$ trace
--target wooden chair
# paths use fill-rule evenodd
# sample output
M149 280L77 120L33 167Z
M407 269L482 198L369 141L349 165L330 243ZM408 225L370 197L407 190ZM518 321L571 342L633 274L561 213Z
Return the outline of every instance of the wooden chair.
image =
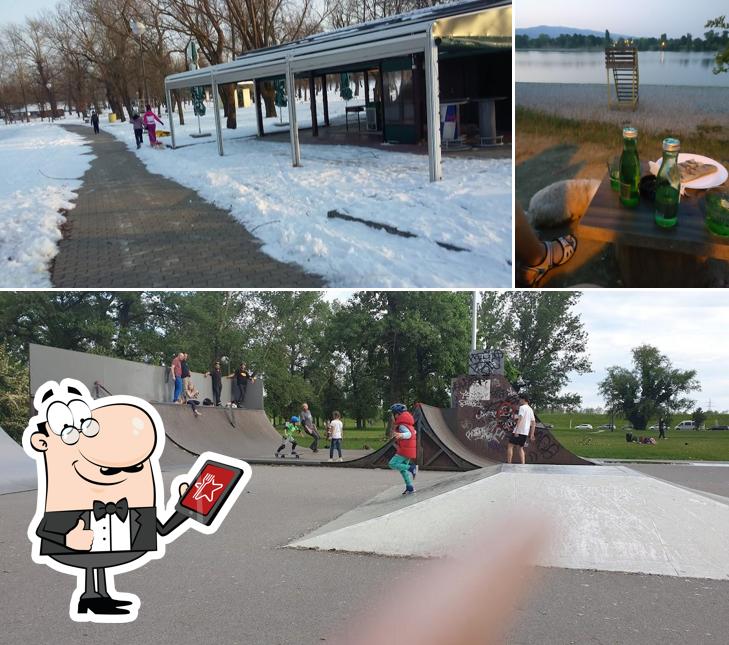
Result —
M615 95L617 100L616 107L626 107L635 110L639 100L639 76L638 53L637 49L633 47L608 47L605 51L605 57L608 91L608 103L609 109L613 104L613 97L610 86L610 71L612 70L615 87Z

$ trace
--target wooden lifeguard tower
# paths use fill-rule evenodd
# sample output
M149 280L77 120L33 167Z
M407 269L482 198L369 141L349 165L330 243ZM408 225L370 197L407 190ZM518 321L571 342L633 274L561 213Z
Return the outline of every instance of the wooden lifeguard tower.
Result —
M639 77L638 50L634 47L606 47L605 52L605 58L608 92L608 104L609 108L613 106L613 97L611 89L611 69L615 87L616 105L621 108L625 107L635 110L639 99Z

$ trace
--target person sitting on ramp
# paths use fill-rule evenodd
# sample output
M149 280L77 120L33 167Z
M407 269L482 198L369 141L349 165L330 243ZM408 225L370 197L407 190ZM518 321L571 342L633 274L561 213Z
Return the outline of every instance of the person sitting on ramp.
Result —
M290 455L295 458L300 458L300 454L296 452L297 443L294 435L301 432L299 425L300 420L298 416L292 416L289 421L285 423L282 443L275 452L275 456L283 458L286 456L281 454L285 447L287 442L289 442L291 447Z
M401 403L391 405L390 410L394 416L393 429L393 436L395 440L396 454L392 458L388 465L391 469L399 471L403 478L406 487L402 494L409 495L415 492L413 481L417 471L415 461L417 457L416 447L417 443L417 436L414 418L405 405Z

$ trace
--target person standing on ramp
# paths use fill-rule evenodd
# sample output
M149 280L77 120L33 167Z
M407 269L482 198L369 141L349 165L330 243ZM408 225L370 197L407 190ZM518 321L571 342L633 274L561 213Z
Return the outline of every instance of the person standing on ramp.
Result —
M516 446L521 464L525 464L525 445L528 437L530 441L535 441L535 432L536 424L534 412L530 406L527 395L521 393L520 398L520 405L517 418L517 422L512 435L507 446L507 463L512 463L514 445Z
M406 487L402 494L409 495L414 493L413 479L416 473L417 445L417 436L414 418L405 405L401 403L391 405L390 410L394 416L393 425L393 436L395 440L396 453L388 463L389 468L400 472Z

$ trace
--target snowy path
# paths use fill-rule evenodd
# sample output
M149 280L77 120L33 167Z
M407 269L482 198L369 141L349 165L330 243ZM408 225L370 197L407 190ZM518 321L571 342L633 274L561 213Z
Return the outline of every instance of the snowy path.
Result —
M143 164L121 144L105 132L94 136L89 128L69 125L68 128L89 138L97 157L86 174L77 199L78 206L68 217L70 234L60 244L53 270L53 283L55 287L124 288L167 287L188 288L211 287L226 288L249 287L315 287L323 285L322 279L305 272L295 265L286 264L261 252L258 241L225 212L204 201L191 190L157 175L150 174Z
M82 184L81 179L93 159L83 137L48 123L34 123L0 127L0 244L0 287L21 288L51 288L49 265L58 251L57 243L61 238L60 227L66 219L59 211L73 209L77 191Z
M429 183L427 156L351 146L302 145L302 168L292 168L289 144L255 139L255 112L252 107L238 109L238 130L224 132L226 157L219 158L214 140L176 150L153 150L147 145L136 152L130 125L120 124L102 126L136 153L151 172L158 173L196 191L204 199L227 211L263 242L262 250L273 257L286 259L324 277L331 287L367 288L412 287L511 287L512 207L512 167L511 160L444 158L444 181ZM418 237L402 238L357 222L328 218L332 210L357 218L395 227ZM197 120L188 114L188 124L179 132L178 142L190 143L189 135L197 131ZM308 104L297 104L301 126L307 125ZM202 120L202 131L214 131L211 109ZM329 104L334 119L341 107L334 99ZM461 252L443 248L442 244L465 248ZM276 119L268 119L265 128L270 132Z

